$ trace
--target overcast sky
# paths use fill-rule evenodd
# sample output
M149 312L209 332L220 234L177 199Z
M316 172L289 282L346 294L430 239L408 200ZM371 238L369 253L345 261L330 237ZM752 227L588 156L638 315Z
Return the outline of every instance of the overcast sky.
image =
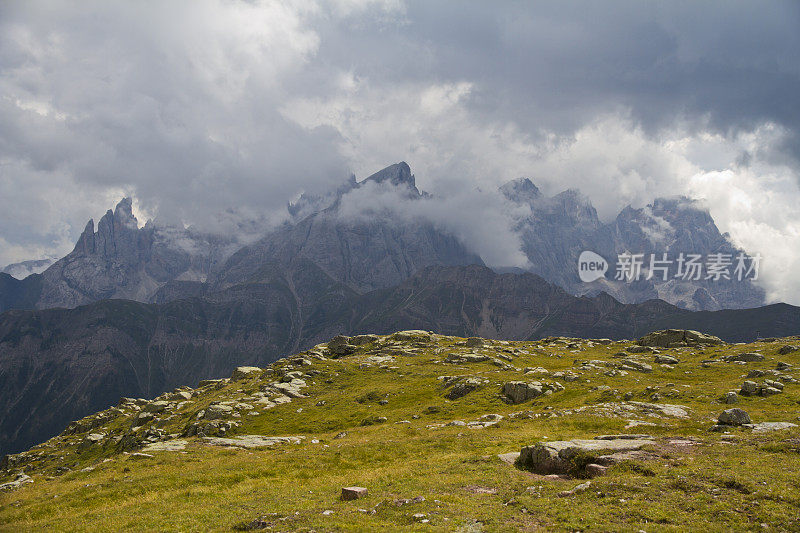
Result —
M20 0L0 3L0 264L67 253L90 216L96 219L124 195L133 195L139 217L210 226L215 214L230 207L243 215L278 219L287 201L300 193L326 190L355 173L359 179L389 164L407 160L422 189L453 198L455 227L461 215L476 219L469 199L457 200L477 188L488 192L509 179L527 175L550 195L572 186L582 189L607 221L626 205L642 206L657 196L681 194L705 200L720 228L751 253L761 252L770 274L764 281L772 299L800 302L800 128L800 2L499 2L368 0L257 2L192 0L164 2L37 2Z

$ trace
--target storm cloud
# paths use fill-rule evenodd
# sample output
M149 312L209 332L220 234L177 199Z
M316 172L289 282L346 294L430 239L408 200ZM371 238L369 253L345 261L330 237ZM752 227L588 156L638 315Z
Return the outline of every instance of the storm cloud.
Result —
M772 299L799 303L800 233L796 207L800 197L800 7L793 1L760 4L752 2L417 2L364 0L259 2L201 0L177 2L8 2L0 5L0 264L61 254L68 251L88 218L97 218L123 195L133 195L139 217L222 230L220 220L261 217L269 225L285 216L285 204L303 192L319 194L344 182L352 172L361 178L393 162L408 161L420 187L449 202L443 210L421 207L418 214L477 242L492 263L520 264L513 238L492 240L495 229L506 226L498 200L476 201L473 191L491 192L506 180L528 176L549 195L574 186L590 197L606 221L628 203L640 208L657 196L683 194L705 202L720 227L739 245L764 256L764 283ZM483 210L485 216L457 217Z

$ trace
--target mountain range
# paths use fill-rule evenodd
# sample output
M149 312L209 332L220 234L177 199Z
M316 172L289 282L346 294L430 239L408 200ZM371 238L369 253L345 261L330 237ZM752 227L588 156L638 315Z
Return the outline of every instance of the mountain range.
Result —
M72 251L40 273L19 279L0 272L0 309L72 307L110 298L162 303L179 298L213 292L245 281L266 264L290 265L300 257L311 261L334 278L360 293L395 286L429 265L484 265L482 258L475 252L476 243L464 242L424 218L411 219L386 213L374 213L369 217L348 216L339 210L344 195L369 183L395 188L402 203L431 198L418 189L408 164L401 162L387 167L358 183L354 178L324 196L304 195L289 207L290 219L246 245L240 235L203 233L194 229L148 223L141 229L132 212L131 198L126 198L102 217L96 227L90 219ZM681 253L737 255L741 252L726 234L721 234L706 209L686 198L658 199L644 208L627 207L610 223L602 223L590 201L574 189L546 198L531 181L522 177L500 188L510 205L524 207L530 214L511 221L529 265L520 271L530 271L576 295L608 293L623 303L637 303L658 298L687 309L702 310L755 307L764 304L764 292L749 280L682 280L671 274L666 282L657 277L629 282L614 280L613 266L620 253L669 254L673 258ZM613 267L603 279L583 284L577 274L578 257L583 250L595 251Z
M19 450L52 436L72 420L115 403L120 396L152 397L172 388L226 373L239 364L265 364L340 334L381 333L409 329L433 330L441 334L525 340L551 335L629 338L667 327L701 329L730 341L749 341L758 336L786 336L800 331L800 309L783 304L761 307L764 293L751 282L651 280L626 283L606 277L585 285L577 278L577 255L591 249L613 264L612 256L625 251L654 252L740 253L718 229L707 212L687 199L661 199L642 209L625 208L612 223L602 223L590 202L574 190L546 198L531 181L521 178L500 188L508 203L530 214L512 220L529 264L528 271L489 269L470 245L425 218L405 217L377 209L365 216L351 216L345 207L348 194L366 186L391 190L397 202L436 201L418 188L407 164L397 163L359 182L352 178L336 190L322 196L304 195L289 207L290 219L246 244L239 234L218 235L149 222L140 228L127 197L95 223L90 220L72 251L39 273L20 279L0 272L0 453Z

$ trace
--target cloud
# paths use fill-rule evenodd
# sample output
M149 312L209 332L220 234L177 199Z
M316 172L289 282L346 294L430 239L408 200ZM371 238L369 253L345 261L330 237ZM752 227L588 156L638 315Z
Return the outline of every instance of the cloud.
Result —
M344 220L368 220L378 217L388 217L411 224L421 222L431 223L441 231L455 235L475 253L479 255L487 265L498 267L527 267L528 261L521 249L520 236L512 230L515 222L530 213L529 208L509 203L498 191L483 191L476 189L457 190L446 196L424 196L420 198L409 198L408 191L404 186L396 187L388 183L368 182L342 195L337 215Z
M0 5L0 237L0 264L67 251L90 216L96 219L123 194L135 195L138 214L207 231L230 232L268 227L286 217L285 204L303 192L317 196L339 185L352 172L361 177L400 159L409 162L421 186L443 202L438 210L421 201L418 214L475 241L490 264L517 264L521 260L512 238L501 232L508 218L493 191L507 180L527 175L549 195L574 186L590 197L606 221L626 205L643 206L657 196L689 195L705 202L721 229L750 251L766 246L763 281L772 297L800 303L800 283L789 274L798 265L797 226L791 215L800 196L800 63L795 52L800 46L800 5L792 1L772 2L769 10L750 2L645 4L631 1L486 4L389 0L185 1L166 4L117 2L13 2Z

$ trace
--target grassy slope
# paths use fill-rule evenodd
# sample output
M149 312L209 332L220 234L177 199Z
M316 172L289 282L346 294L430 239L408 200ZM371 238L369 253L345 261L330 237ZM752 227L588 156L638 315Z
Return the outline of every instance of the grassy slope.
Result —
M362 352L338 360L314 361L313 368L322 373L307 379L309 396L242 419L236 434L305 435L304 442L253 450L212 447L192 437L184 452L153 452L154 458L133 458L109 444L78 453L75 445L82 435L58 437L33 450L51 457L34 460L27 469L36 482L0 495L0 530L120 531L228 531L263 514L275 530L454 530L477 519L487 531L536 530L760 530L762 523L779 530L800 529L800 428L763 434L733 429L734 443L723 442L720 434L706 431L724 406L716 399L728 390L737 389L749 369L773 369L778 360L800 366L800 352L778 357L779 342L694 350L661 350L682 359L674 369L654 365L654 373L607 377L599 369L586 371L562 392L514 406L504 403L498 393L504 381L542 379L486 362L454 365L441 362L448 352L466 351L455 337L440 337L419 347L420 356L397 356L390 369L363 365L368 355L393 350L383 341L364 346ZM607 476L593 479L590 491L563 498L557 493L576 486L581 480L552 480L511 467L495 456L544 439L591 438L599 433L632 432L650 433L659 439L658 460L613 466ZM575 369L573 360L608 360L630 342L569 349L564 343L494 343L483 351L491 355L511 347L525 351L512 356L515 368L542 366L552 371ZM626 420L585 411L571 414L564 410L622 400L624 392L633 392L637 401L650 401L654 386L662 397L659 402L689 406L690 419L631 417L660 424L624 430ZM756 421L797 421L800 384L786 384L785 393L767 398L741 398L740 404ZM195 414L213 400L242 399L269 380L254 378L199 393L163 428L177 434ZM456 401L445 400L438 375L480 375L491 384ZM497 426L481 429L458 427L427 428L432 424L458 420L471 421L488 412L507 416ZM716 363L705 369L699 361L756 349L768 357L765 362L742 364ZM368 486L369 497L353 502L338 501L341 486ZM130 419L123 416L92 432L121 433L131 426ZM665 444L670 437L698 439L697 446L673 446ZM533 419L509 419L508 414L526 409L543 416ZM370 416L387 416L387 423L361 427L360 422ZM374 399L388 394L388 405L359 400L371 392ZM396 500L424 496L425 502L398 505ZM414 523L414 513L426 513L429 524ZM67 465L72 471L58 476L55 468ZM284 360L272 366L279 372L290 364ZM440 407L439 413L425 413L429 406ZM650 354L638 358L653 364ZM604 384L612 390L592 390Z

